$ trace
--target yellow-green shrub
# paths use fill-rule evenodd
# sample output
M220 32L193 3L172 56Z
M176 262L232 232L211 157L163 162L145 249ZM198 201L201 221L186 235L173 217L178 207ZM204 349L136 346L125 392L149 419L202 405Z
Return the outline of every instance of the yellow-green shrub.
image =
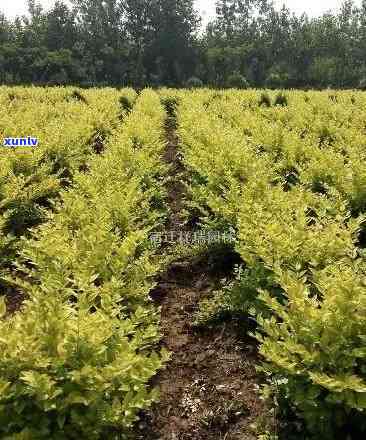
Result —
M9 278L10 282L18 284L29 298L20 312L0 322L0 436L7 438L56 438L119 438L130 429L140 409L148 407L155 398L157 393L149 391L148 381L163 364L167 356L164 352L160 355L154 346L159 339L158 316L147 294L154 285L153 277L161 267L161 263L148 239L149 232L162 222L163 212L152 209L151 200L158 190L163 197L162 187L166 166L161 164L165 114L158 97L153 91L145 91L140 96L134 109L110 139L105 153L91 161L89 174L76 173L73 187L61 193L61 201L49 215L48 221L35 230L30 238L23 240L19 266L23 273L20 279ZM138 147L134 139L140 139Z
M217 224L235 227L238 232L237 250L241 255L244 268L240 269L235 280L222 291L211 308L206 304L202 318L221 309L245 313L250 307L259 324L260 351L266 360L266 371L276 379L286 398L302 414L315 438L345 438L350 434L357 436L366 431L364 420L365 402L366 362L365 342L366 326L365 300L366 296L364 251L359 247L359 235L365 219L365 152L366 136L364 128L366 94L359 94L356 101L350 92L338 92L336 101L330 100L327 93L310 92L306 95L293 91L287 92L288 106L258 106L261 91L221 92L197 91L188 93L180 99L182 103L178 110L179 132L186 165L192 174L190 189L191 205L201 212L201 221L205 227ZM271 101L277 92L268 92Z
M282 391L290 401L301 413L305 419L309 430L325 439L331 439L340 434L347 424L353 424L354 435L360 435L366 428L364 413L366 409L366 355L365 346L366 306L365 283L366 267L363 262L346 259L313 274L317 291L315 296L313 287L303 275L291 272L277 270L278 282L285 294L287 304L281 304L267 292L261 292L260 299L273 311L273 317L267 318L257 317L263 335L256 335L261 343L260 352L266 360L265 369L276 379L280 379Z
M91 311L89 293L74 292L78 297L78 306L65 302L51 282L32 294L32 300L27 302L22 312L9 319L0 321L0 438L19 439L41 439L120 438L121 433L126 433L136 419L140 409L147 407L156 399L156 392L148 390L147 383L162 365L164 360L158 354L145 350L160 337L156 326L158 318L150 309L138 309L128 320L114 302L114 316L101 308ZM142 330L141 325L142 320L149 320L150 325Z

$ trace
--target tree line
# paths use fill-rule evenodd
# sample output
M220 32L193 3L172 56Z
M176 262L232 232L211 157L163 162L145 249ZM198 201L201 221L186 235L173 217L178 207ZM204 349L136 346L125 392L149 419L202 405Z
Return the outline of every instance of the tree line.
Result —
M340 9L317 17L295 14L285 6L277 10L271 0L216 0L216 15L204 30L193 0L71 0L71 5L58 0L50 10L45 10L34 0L28 0L29 15L10 20L0 12L0 84L25 84L97 86L132 86L139 88L147 86L194 87L205 86L220 87L319 88L366 88L366 0L360 6L351 0L344 1Z

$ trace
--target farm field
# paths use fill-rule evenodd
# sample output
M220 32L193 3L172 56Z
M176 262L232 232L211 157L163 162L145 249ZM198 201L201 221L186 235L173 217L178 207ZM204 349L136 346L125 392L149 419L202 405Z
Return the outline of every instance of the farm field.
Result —
M0 138L37 137L38 147L0 147L0 438L19 440L58 439L267 440L357 440L366 433L366 93L354 91L173 90L93 89L0 87Z

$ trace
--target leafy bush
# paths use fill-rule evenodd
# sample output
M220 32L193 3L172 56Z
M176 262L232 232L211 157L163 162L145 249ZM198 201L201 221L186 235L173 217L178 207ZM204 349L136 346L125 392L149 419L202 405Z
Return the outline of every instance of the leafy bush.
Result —
M289 79L289 75L285 72L273 72L271 73L270 73L265 82L265 86L271 89L279 89L286 88L288 85Z
M186 87L189 88L199 88L203 87L203 82L200 78L196 77L190 77L186 82Z
M79 308L64 302L59 293L50 286L42 286L41 291L31 293L33 300L28 302L24 310L10 319L0 322L1 335L6 335L0 342L1 355L0 360L0 434L1 438L74 439L84 438L98 439L104 436L113 439L112 432L125 433L137 418L140 409L150 405L157 397L156 392L147 390L146 384L161 366L164 359L156 354L140 353L136 351L137 347L148 346L159 337L152 311L139 309L130 319L123 319L123 310L115 306L113 318L108 310L99 309L91 313L88 292L80 296L77 292ZM143 331L141 320L150 321L149 326Z
M157 192L162 195L162 183L166 167L160 160L164 148L163 135L165 115L158 96L153 91L144 91L120 130L115 130L104 155L96 156L90 163L90 173L76 173L73 188L61 192L62 203L57 204L48 221L36 229L28 239L24 239L16 267L24 274L19 280L11 276L4 278L27 294L28 300L20 312L0 323L0 346L0 438L73 439L121 438L137 419L140 410L149 406L156 398L156 391L149 391L148 382L168 357L166 353L158 354L155 345L159 338L158 314L151 304L148 294L154 284L153 277L161 269L162 263L148 239L148 233L162 223L164 213L151 209L151 201ZM5 309L3 301L0 306L0 318L4 317ZM134 148L134 138L140 139L140 144Z
M286 293L288 306L279 303L268 293L262 292L260 297L273 312L273 318L258 318L263 334L257 336L261 344L260 351L268 363L264 369L279 380L286 396L306 420L309 431L323 439L332 439L348 424L355 427L359 434L366 432L366 424L362 416L366 408L366 375L364 339L366 321L365 316L366 298L364 288L365 267L357 262L344 262L332 265L323 271L317 271L314 275L317 282L318 292L314 296L313 289L304 275L278 271L278 281Z
M248 320L250 310L254 307L257 312L260 311L267 317L270 311L266 305L258 297L258 289L268 289L279 297L281 296L281 291L276 285L271 272L262 265L258 264L256 268L245 268L239 265L235 270L234 279L225 285L221 290L217 292L213 298L206 299L201 302L199 311L196 316L196 323L201 324L212 321L220 320L221 316L241 317L242 320Z
M225 87L231 88L246 89L250 86L246 78L237 71L235 71L235 72L228 76L225 82Z
M360 80L359 85L359 89L365 91L366 89L366 78L364 78Z
M274 105L285 106L289 105L288 104L288 100L287 96L283 93L278 93L275 98Z
M119 102L121 106L123 112L127 113L127 114L132 110L133 106L133 102L126 96L122 96L119 98Z
M268 107L271 107L271 98L269 94L267 93L262 93L260 97L259 104L260 108L262 106Z
M179 101L177 97L173 96L166 96L162 98L162 103L169 117L175 117L176 112Z
M362 439L366 431L365 417L366 403L366 354L365 350L366 316L364 231L365 215L364 167L359 160L364 157L365 134L363 130L365 115L363 94L359 94L353 104L349 101L355 92L337 92L338 104L328 98L329 93L309 92L306 103L302 93L286 92L294 111L279 111L273 108L261 112L257 105L271 107L271 98L267 92L240 92L230 91L225 93L225 98L205 106L209 94L204 92L184 98L178 112L179 132L184 150L184 159L193 176L189 187L192 206L201 214L200 225L225 224L238 230L237 252L241 254L243 269L212 301L204 301L197 318L199 323L218 317L223 313L241 313L244 320L249 312L258 323L257 337L260 343L260 351L265 361L264 370L280 390L281 396L306 422L304 439ZM243 95L250 104L243 106Z

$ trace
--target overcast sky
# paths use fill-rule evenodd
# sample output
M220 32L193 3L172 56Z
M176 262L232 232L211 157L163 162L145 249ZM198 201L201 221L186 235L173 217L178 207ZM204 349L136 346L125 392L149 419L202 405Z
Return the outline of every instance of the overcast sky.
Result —
M279 7L284 3L292 10L297 13L307 12L309 15L314 16L318 15L330 9L338 9L343 0L274 0ZM9 17L13 17L17 15L21 15L25 13L27 9L27 0L0 0L0 9ZM215 0L196 0L196 3L202 14L206 23L209 18L213 16L215 12ZM46 8L53 4L55 0L40 0L40 3Z

